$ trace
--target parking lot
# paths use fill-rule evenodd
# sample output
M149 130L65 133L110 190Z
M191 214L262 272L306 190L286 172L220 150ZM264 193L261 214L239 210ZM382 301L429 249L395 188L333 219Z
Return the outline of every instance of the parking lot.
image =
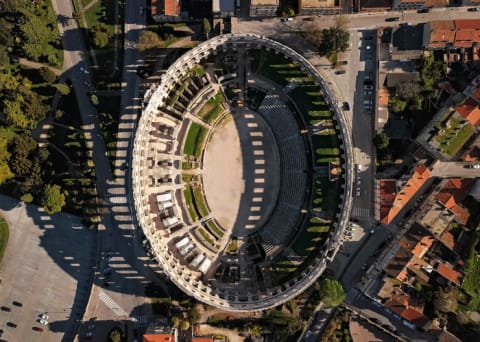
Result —
M66 214L47 215L41 208L34 205L20 205L16 200L0 195L0 215L4 217L8 223L10 231L9 241L0 267L0 328L2 332L0 339L4 341L51 341L72 340L89 296L91 275L95 252L95 233L84 228L80 223L79 218Z

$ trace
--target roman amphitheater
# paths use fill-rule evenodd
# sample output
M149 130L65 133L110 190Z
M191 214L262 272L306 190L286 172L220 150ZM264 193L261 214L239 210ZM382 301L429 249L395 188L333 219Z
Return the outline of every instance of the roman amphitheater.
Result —
M135 138L132 167L133 193L138 221L164 271L179 288L202 302L230 311L262 310L282 304L305 290L321 275L340 247L342 231L347 223L351 205L352 169L350 134L338 104L333 101L328 86L308 61L293 50L275 41L252 34L229 34L208 40L179 58L162 77L162 81L145 94L143 111Z

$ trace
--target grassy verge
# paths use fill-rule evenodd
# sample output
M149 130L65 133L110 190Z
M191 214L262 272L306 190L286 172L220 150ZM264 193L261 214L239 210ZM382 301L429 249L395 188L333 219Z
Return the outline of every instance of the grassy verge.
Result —
M303 256L307 256L317 248L327 237L330 230L330 224L324 222L317 218L311 218L307 224L303 229L297 236L293 244L292 245L292 249L299 255Z
M215 221L211 220L209 220L205 222L207 229L219 238L223 237L224 233L218 226Z
M198 158L201 156L204 141L207 134L208 130L202 126L201 126L196 123L192 122L189 128L185 142L184 149L184 154L188 155L192 155Z
M207 216L209 213L209 211L205 202L205 199L201 188L197 186L192 188L193 190L193 195L195 203L195 205L200 216L203 217Z
M5 252L9 237L9 230L8 225L5 220L4 218L0 217L0 264L4 253Z
M472 245L468 259L466 260L466 264L464 269L465 277L461 287L470 295L472 296L471 300L465 308L468 311L480 311L480 290L479 286L480 282L480 259L476 252L475 246L478 242L478 236L475 241Z
M190 217L192 221L193 222L197 221L199 218L198 214L197 214L195 206L193 202L193 195L190 186L187 186L183 193L184 194L184 198Z
M209 244L213 247L216 248L215 242L210 235L211 234L208 234L206 230L202 228L198 228L198 231L202 238Z

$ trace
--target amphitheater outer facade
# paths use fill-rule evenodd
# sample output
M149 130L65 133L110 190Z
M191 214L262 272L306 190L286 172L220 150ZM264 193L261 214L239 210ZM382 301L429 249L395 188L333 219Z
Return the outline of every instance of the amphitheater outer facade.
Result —
M325 270L327 262L331 261L339 249L342 233L348 223L352 199L352 182L353 174L351 133L340 108L325 81L305 58L290 48L273 40L253 34L228 34L213 38L201 44L188 52L175 61L163 76L159 85L151 88L145 95L143 112L137 128L134 144L132 167L132 187L137 219L162 269L175 284L186 293L204 303L229 311L247 311L268 309L286 302L310 287ZM154 218L150 215L152 204L149 200L146 189L151 186L145 169L149 162L149 151L153 151L151 147L151 132L154 127L154 121L159 109L166 106L167 98L178 81L187 76L191 69L202 62L210 55L221 51L226 44L242 45L265 48L280 53L294 61L314 79L315 83L321 87L325 100L334 113L335 129L340 133L342 165L342 193L340 201L341 210L337 213L334 228L323 248L298 275L282 284L240 297L233 290L226 294L200 279L178 260L169 248L170 238L159 231Z

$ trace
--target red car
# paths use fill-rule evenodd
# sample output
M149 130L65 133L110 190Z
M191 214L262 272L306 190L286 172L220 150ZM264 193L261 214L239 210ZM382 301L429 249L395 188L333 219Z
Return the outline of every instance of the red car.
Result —
M33 327L32 326L32 330L39 332L43 332L43 328L39 327L35 327L37 326Z

